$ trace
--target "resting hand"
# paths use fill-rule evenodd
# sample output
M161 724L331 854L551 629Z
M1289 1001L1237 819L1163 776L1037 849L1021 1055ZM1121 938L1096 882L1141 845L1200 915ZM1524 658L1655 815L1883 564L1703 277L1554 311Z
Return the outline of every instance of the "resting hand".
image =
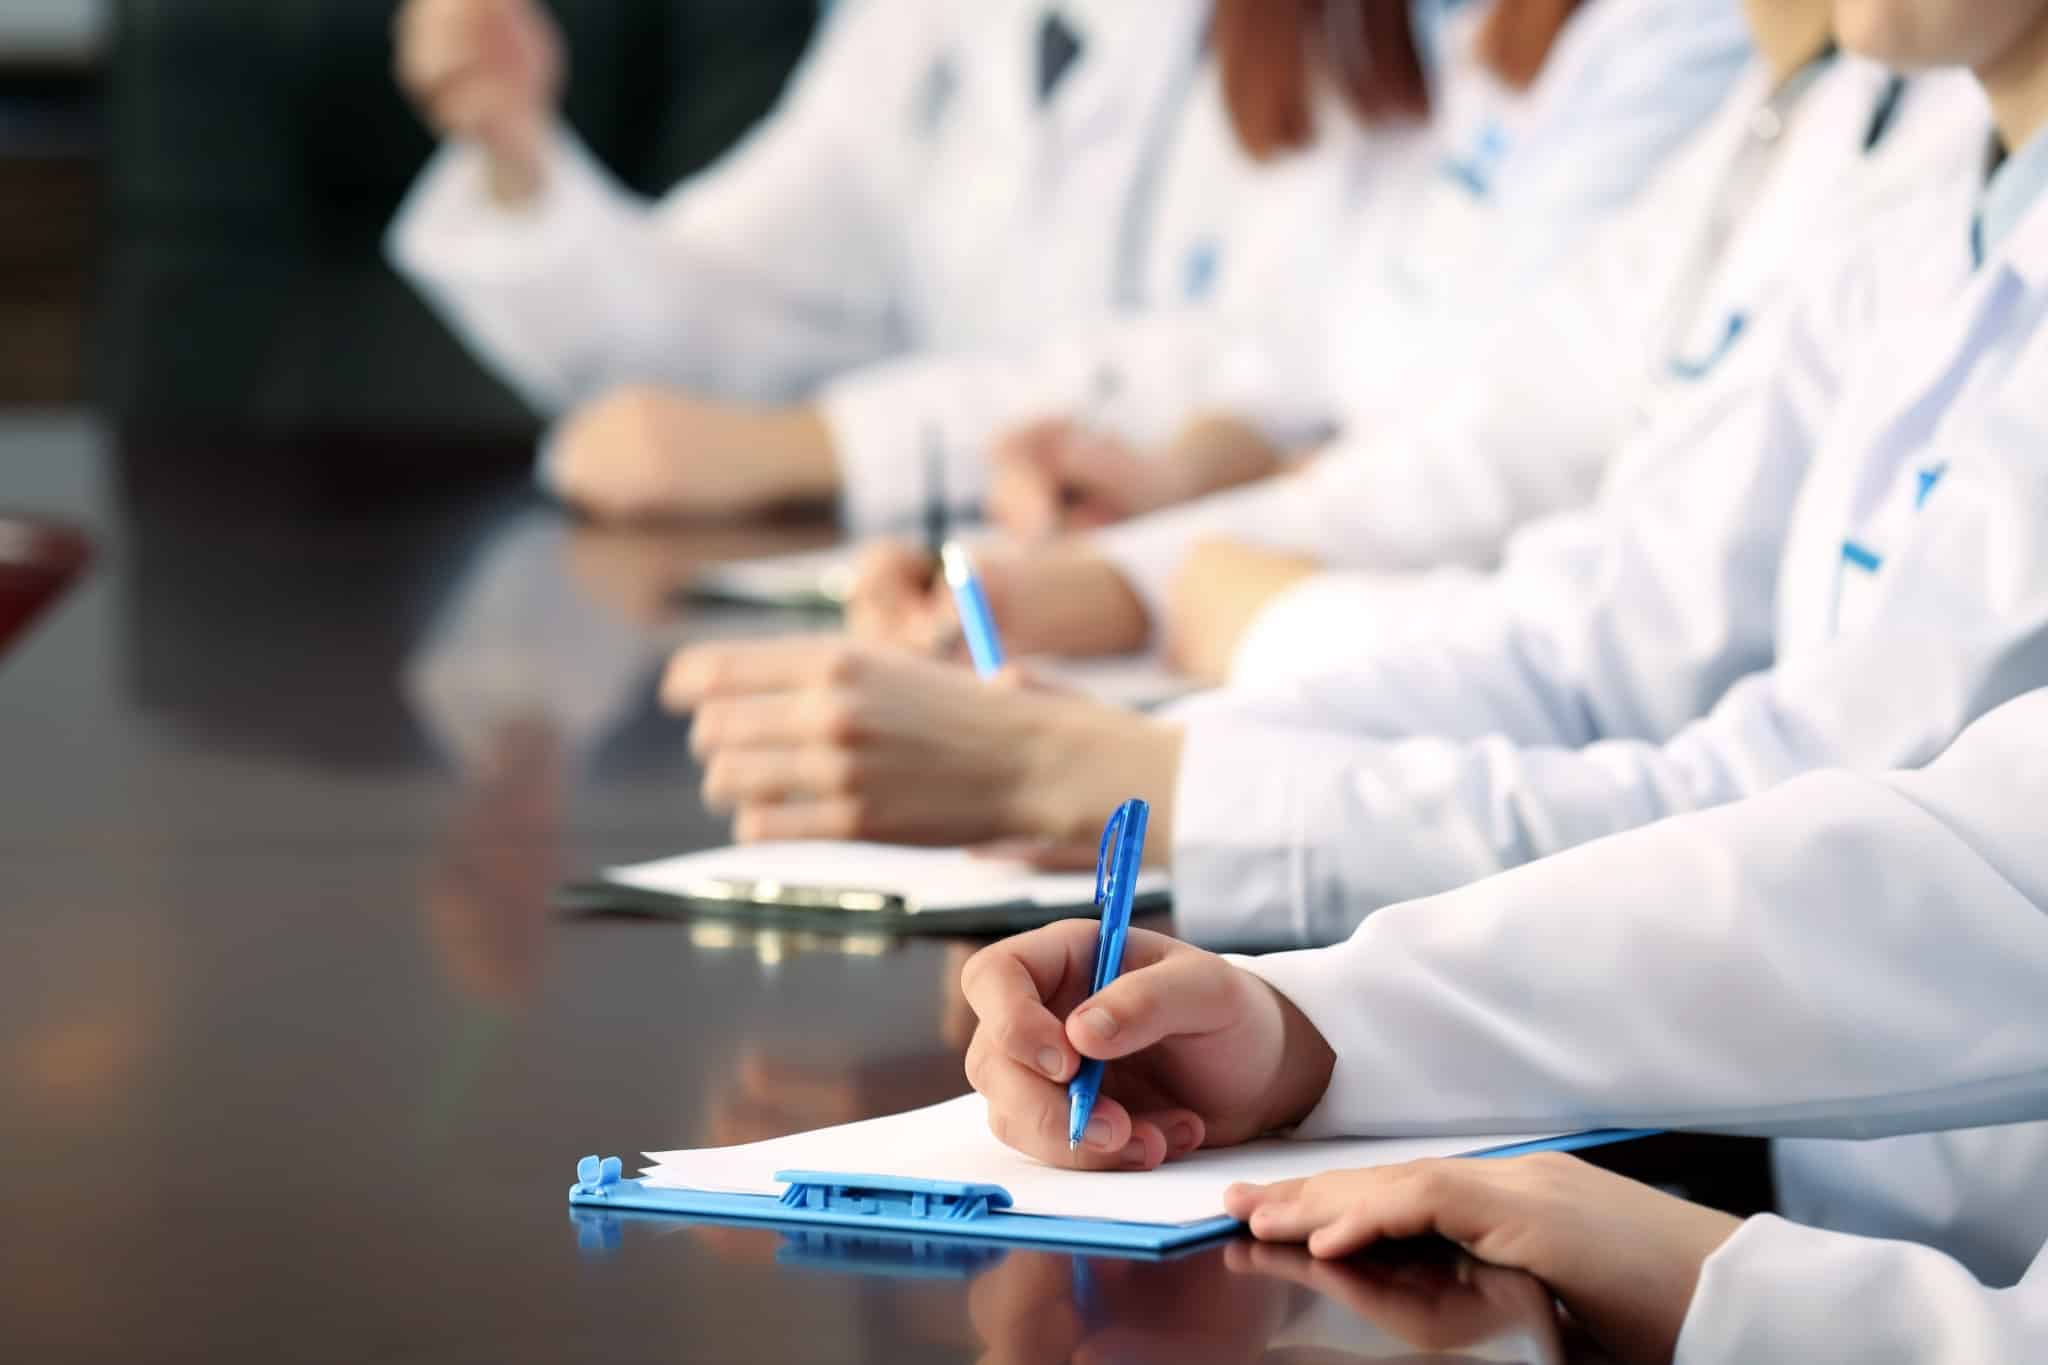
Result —
M1175 667L1200 681L1220 685L1227 681L1238 646L1258 614L1280 593L1318 571L1317 561L1227 540L1209 540L1195 547L1174 577L1167 608L1166 649Z
M1683 1201L1566 1156L1546 1154L1522 1158L1430 1161L1385 1168L1337 1172L1266 1186L1232 1186L1225 1207L1263 1241L1304 1241L1316 1257L1342 1258L1377 1240L1438 1234L1489 1264L1527 1271L1548 1285L1603 1346L1629 1361L1669 1361L1705 1261L1740 1225L1732 1216Z
M998 438L991 453L992 479L987 509L992 523L1018 536L1043 539L1062 531L1095 529L1151 509L1165 493L1165 466L1113 436L1093 431L1066 417L1032 421Z
M1161 449L1149 453L1067 418L1047 418L1022 425L998 440L992 452L993 477L989 505L990 520L1014 534L1041 539L1057 532L1093 529L1158 510L1273 473L1280 466L1280 453L1250 428L1225 416L1204 416L1192 421Z
M1152 931L1130 930L1120 977L1099 995L1090 994L1098 925L1075 918L992 945L971 958L962 974L962 989L979 1022L967 1059L967 1078L987 1100L991 1130L1003 1142L1049 1164L1087 1169L1149 1169L1203 1147L1237 1144L1305 1117L1326 1087L1335 1057L1299 1010L1263 981L1209 953ZM1069 1151L1067 1086L1084 1057L1108 1060L1104 1083L1080 1148Z
M810 409L767 410L710 402L660 388L627 386L572 413L552 436L546 474L553 491L566 502L600 518L623 520L760 513L787 503L830 496L838 479L828 430Z
M547 138L564 77L565 53L561 33L545 10L533 0L408 0L393 22L395 76L426 122L441 136L474 142L486 153L492 190L505 203L525 202L541 190Z
M736 811L736 836L742 839L863 839L913 844L970 845L1005 839L1044 840L1056 845L1094 838L1120 801L1136 793L1154 801L1153 827L1171 829L1171 791L1178 767L1180 732L1164 724L1070 695L1032 689L1021 672L1007 672L994 686L951 664L829 636L697 646L677 655L664 682L664 701L673 709L695 711L692 746L705 765L705 798L716 808Z

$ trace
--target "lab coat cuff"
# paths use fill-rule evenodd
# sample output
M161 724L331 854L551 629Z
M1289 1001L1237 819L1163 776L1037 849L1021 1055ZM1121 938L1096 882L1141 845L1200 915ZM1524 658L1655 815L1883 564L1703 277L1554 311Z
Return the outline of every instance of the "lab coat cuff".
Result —
M1803 1226L1770 1214L1750 1218L1705 1261L1674 1352L1674 1365L1702 1365L1730 1361L1779 1361L1865 1358L1852 1345L1865 1329L1856 1327L1853 1314L1859 1305L1881 1322L1897 1313L1898 1305L1884 1303L1885 1281L1895 1279L1901 1258L1920 1258L1951 1271L1960 1283L1968 1274L1929 1247L1870 1239ZM1883 1342L1901 1358L1923 1358L1905 1342L1894 1339Z
M907 532L921 525L931 491L927 488L929 451L940 451L947 505L962 516L978 508L988 489L985 449L1001 419L994 406L977 395L972 362L916 358L871 366L823 386L815 404L830 433L840 473L842 518L849 530L861 535Z
M1355 972L1348 969L1342 946L1267 954L1234 959L1237 966L1257 977L1293 1004L1336 1050L1348 1051L1343 1042L1352 1031L1347 1015L1360 987ZM1357 1090L1356 1069L1339 1064L1320 1102L1289 1135L1304 1140L1358 1135L1359 1129L1350 1092Z
M1139 517L1095 533L1091 538L1094 550L1115 568L1140 603L1154 632L1164 619L1172 583L1187 547L1181 519L1168 512Z
M1302 776L1327 762L1327 741L1309 733L1237 720L1217 706L1198 709L1186 729L1175 795L1173 845L1176 932L1182 938L1209 946L1285 946L1310 941L1304 893L1307 824Z
M486 156L472 144L449 142L436 153L396 214L386 242L394 266L428 286L492 285L558 270L588 271L586 251L599 226L618 214L619 189L577 138L558 129L547 150L544 187L531 203L515 207L502 206L490 193Z
M1257 687L1323 672L1359 655L1371 642L1358 638L1356 609L1359 595L1356 577L1320 572L1285 589L1259 610L1240 638L1232 655L1228 676L1232 685ZM1342 630L1332 630L1335 622L1345 623Z

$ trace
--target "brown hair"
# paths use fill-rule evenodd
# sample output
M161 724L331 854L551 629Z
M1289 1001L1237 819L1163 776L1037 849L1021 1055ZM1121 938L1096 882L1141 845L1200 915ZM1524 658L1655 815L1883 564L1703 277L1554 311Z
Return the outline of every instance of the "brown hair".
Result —
M1352 111L1366 124L1421 119L1429 110L1428 89L1410 20L1410 0L1216 0L1211 36L1220 66L1223 93L1238 140L1252 157L1263 160L1310 145L1315 135L1311 90L1319 75L1333 80ZM1335 51L1334 35L1344 35L1344 52Z
M1519 90L1528 88L1540 74L1557 37L1581 0L1496 0L1476 38L1477 53L1482 63L1507 85Z
M1332 80L1352 112L1366 125L1418 120L1430 113L1430 93L1412 24L1412 0L1216 0L1211 37L1220 67L1223 93L1236 135L1247 152L1260 161L1309 146L1315 137L1312 89L1318 76ZM1508 86L1523 90L1539 75L1553 43L1581 0L1495 0L1475 40L1479 60Z

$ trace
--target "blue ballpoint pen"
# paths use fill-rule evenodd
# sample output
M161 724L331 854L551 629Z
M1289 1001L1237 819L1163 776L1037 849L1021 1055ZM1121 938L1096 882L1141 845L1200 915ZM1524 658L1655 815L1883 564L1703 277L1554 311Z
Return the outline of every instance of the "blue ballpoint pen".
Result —
M1096 901L1102 912L1091 996L1101 993L1119 974L1141 865L1150 805L1136 798L1124 802L1110 819L1104 831L1098 857ZM1069 1138L1071 1151L1079 1147L1099 1094L1105 1066L1102 1060L1084 1058L1076 1075L1069 1084L1070 1102Z
M977 674L983 678L991 677L1004 667L1004 655L992 614L970 558L958 543L949 541L940 549L944 576L954 598L962 629Z

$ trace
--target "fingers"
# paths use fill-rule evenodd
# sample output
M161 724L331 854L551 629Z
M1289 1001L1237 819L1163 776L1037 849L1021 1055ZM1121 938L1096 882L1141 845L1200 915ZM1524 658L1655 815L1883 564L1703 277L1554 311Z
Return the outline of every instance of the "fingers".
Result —
M1296 1179L1268 1184L1238 1183L1228 1187L1224 1194L1225 1210L1231 1217L1247 1222L1259 1208L1269 1203L1286 1204L1298 1198L1306 1179Z
M1059 482L1035 460L999 467L992 480L988 500L988 514L993 524L1017 536L1029 539L1040 539L1050 536L1061 528L1063 510Z
M1080 1059L1068 1042L1061 1022L1049 1006L1067 995L1086 990L1098 935L1093 922L1073 918L982 948L962 969L960 983L965 1000L980 1021L975 1039L1020 1065L1037 1070L1046 1080L1062 1084L1072 1077Z
M858 698L840 688L807 691L769 691L705 701L695 707L691 741L693 752L701 761L731 751L773 746L852 743L860 737L861 721ZM842 790L836 787L810 788L822 794Z
M813 800L769 802L738 805L735 809L733 836L738 844L813 840L842 841L879 840L882 836L872 823L872 806L856 798L842 797Z
M1088 1169L1147 1169L1197 1149L1205 1135L1200 1117L1182 1108L1154 1105L1134 1118L1121 1102L1106 1093L1097 1100L1080 1151L1068 1151L1069 1099L1067 1085L1080 1061L1069 1046L1054 1007L1087 989L1097 937L1093 922L1070 919L983 949L962 968L960 988L980 1022L966 1059L969 1080L988 1101L990 1128L1004 1143L1050 1164ZM1158 945L1138 943L1139 956L1157 951Z
M866 550L857 566L847 600L846 621L849 632L857 638L879 641L909 649L929 649L938 630L936 621L946 613L947 594L937 591L930 557L921 550L901 542L883 542Z
M1191 1154L1202 1146L1206 1136L1206 1125L1198 1112L1182 1107L1161 1109L1147 1109L1133 1115L1134 1128L1155 1127L1162 1135L1164 1146L1164 1160L1178 1160Z
M718 754L707 767L702 789L706 803L719 812L731 812L745 806L786 804L799 801L836 800L857 794L860 774L858 756L846 750L818 747L743 748Z
M1108 1094L1098 1097L1078 1147L1069 1148L1070 1100L1067 1085L1048 1080L1035 1069L1020 1065L998 1052L994 1044L982 1042L978 1035L968 1052L967 1072L970 1082L986 1100L989 1128L995 1137L1009 1147L1050 1165L1083 1170L1145 1170L1158 1166L1167 1158L1168 1140L1156 1121L1135 1121L1122 1103Z
M1242 973L1221 958L1198 949L1184 948L1152 965L1133 970L1127 960L1123 974L1100 993L1082 1003L1067 1020L1068 1038L1084 1056L1106 1059L1125 1057L1171 1037L1214 1032L1241 1020L1247 1007Z
M859 681L874 657L867 648L835 636L813 636L730 644L706 645L682 650L672 659L663 680L662 699L673 710L692 710L711 698L766 693L783 693L819 687L850 687Z
M1246 1219L1253 1234L1263 1240L1306 1242L1312 1255L1329 1258L1344 1257L1373 1242L1439 1233L1467 1247L1481 1236L1500 1205L1498 1171L1489 1161L1465 1159L1417 1162L1376 1169L1335 1172L1264 1188L1235 1186L1226 1196L1226 1209Z

